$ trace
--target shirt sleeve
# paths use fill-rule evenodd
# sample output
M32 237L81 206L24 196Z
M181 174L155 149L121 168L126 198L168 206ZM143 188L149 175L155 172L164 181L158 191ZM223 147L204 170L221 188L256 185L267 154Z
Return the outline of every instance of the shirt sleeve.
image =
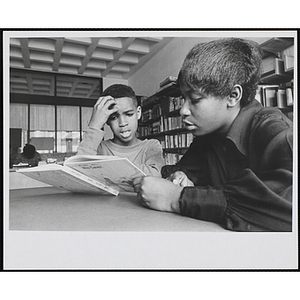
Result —
M99 129L93 128L88 127L83 136L83 138L77 149L77 155L94 155L98 154L97 152L99 145L103 139L104 137L104 131Z
M250 143L262 145L257 160L258 169L254 170L249 168L245 168L234 178L228 181L221 187L204 186L188 187L183 189L179 202L182 215L188 216L199 219L218 223L230 230L241 231L292 231L292 181L293 177L292 154L292 144L293 139L292 128L281 128L273 122L269 122L269 125L264 123L263 130L258 130ZM186 165L191 161L185 160Z
M141 168L142 171L148 175L151 176L161 177L160 173L161 169L164 164L163 152L162 147L158 140L154 139L150 139L152 140L148 140L148 145L146 146L145 159L144 163L142 163Z

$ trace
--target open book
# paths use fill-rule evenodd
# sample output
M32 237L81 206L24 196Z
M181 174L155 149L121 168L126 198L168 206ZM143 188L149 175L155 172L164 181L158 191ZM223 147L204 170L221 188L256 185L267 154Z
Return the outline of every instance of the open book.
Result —
M121 192L133 192L132 180L137 177L145 176L146 174L126 158L121 158L114 156L88 155L77 155L69 158L65 161L63 165L53 164L44 165L30 168L16 170L20 173L37 180L56 187L60 187L73 192L90 193L109 193L117 196Z

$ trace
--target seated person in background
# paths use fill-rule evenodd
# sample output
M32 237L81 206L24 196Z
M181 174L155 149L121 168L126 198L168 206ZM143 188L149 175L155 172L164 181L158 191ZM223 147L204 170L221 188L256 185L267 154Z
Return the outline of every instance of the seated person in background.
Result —
M30 144L26 144L23 148L23 152L19 154L18 154L14 161L14 164L24 163L28 163L29 167L38 166L39 162L40 160L41 162L41 157L39 153L36 150L35 146L34 146Z
M162 154L162 148L158 140L154 139L140 141L136 136L136 132L138 127L138 121L141 116L141 108L138 104L135 94L131 87L120 84L116 84L107 88L102 94L94 106L91 118L88 127L83 136L83 139L78 148L77 155L112 155L120 157L126 157L148 175L157 176L161 177L160 172L164 162ZM109 125L113 133L113 139L103 141L104 136L104 132L103 128L106 123Z
M292 123L279 109L271 107L265 108L255 99L256 91L261 72L261 54L258 45L254 42L234 38L223 39L196 45L188 54L180 71L178 81L185 101L180 112L186 127L195 137L188 150L177 165L162 167L162 178L145 177L141 180L136 179L134 182L138 197L145 206L153 209L178 213L189 217L221 224L226 229L238 231L292 231L292 178L293 140Z

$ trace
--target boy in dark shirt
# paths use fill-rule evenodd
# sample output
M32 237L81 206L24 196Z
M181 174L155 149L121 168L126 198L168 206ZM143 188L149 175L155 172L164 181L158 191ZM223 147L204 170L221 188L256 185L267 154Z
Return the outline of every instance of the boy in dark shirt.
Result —
M188 54L184 62L178 78L181 91L185 100L181 112L185 126L195 137L189 149L177 165L163 167L162 172L163 178L146 177L141 181L136 180L135 184L139 199L146 206L153 209L178 213L190 217L218 223L227 229L239 231L292 231L292 140L292 123L278 108L265 108L254 98L261 73L261 54L257 43L240 39L230 38L196 45Z

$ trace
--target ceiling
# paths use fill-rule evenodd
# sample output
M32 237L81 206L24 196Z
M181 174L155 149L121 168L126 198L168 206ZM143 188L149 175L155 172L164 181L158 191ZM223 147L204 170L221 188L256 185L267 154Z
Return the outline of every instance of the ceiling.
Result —
M98 97L100 92L100 82L99 78L106 78L127 79L131 76L148 61L169 42L173 38L153 37L85 37L81 38L61 37L49 37L45 38L10 38L10 65L11 69L10 78L10 93L53 95L70 97L93 98Z

